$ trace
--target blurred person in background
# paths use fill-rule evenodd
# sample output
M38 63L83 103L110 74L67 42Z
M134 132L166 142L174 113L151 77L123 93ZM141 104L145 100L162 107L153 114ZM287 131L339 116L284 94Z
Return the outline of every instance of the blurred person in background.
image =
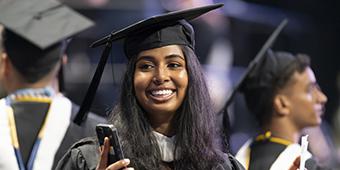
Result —
M310 67L310 60L308 56L303 54L294 55L287 52L274 52L269 49L266 55L262 62L257 65L247 76L240 90L244 93L248 108L256 117L262 132L256 137L246 142L237 153L236 157L248 170L283 169L287 169L301 153L301 147L298 143L303 129L307 127L318 126L322 123L321 115L324 113L324 106L327 101L327 98L318 86L314 73ZM317 169L328 169L320 167L309 152L306 167L308 170Z
M7 95L0 100L0 149L2 153L0 157L0 169L53 169L60 158L74 142L86 136L95 135L94 130L95 125L100 122L104 122L104 119L91 114L86 122L79 126L71 121L77 112L78 107L60 92L59 86L58 75L65 59L65 51L67 44L67 38L84 30L93 25L91 21L85 18L71 9L56 1L50 0L30 0L26 1L4 0L0 2L0 22L4 27L1 37L2 41L0 55L0 82L1 86Z

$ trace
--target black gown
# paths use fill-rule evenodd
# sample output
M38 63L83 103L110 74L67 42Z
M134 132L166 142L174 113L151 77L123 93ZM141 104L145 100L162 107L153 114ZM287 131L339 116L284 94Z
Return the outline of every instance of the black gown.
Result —
M77 170L92 170L96 169L97 164L99 160L99 154L98 143L95 138L86 138L74 144L70 150L68 152L60 161L57 166L56 170L70 170L68 169ZM229 155L225 154L225 161L223 164L219 164L212 170L244 170L243 166L231 155Z

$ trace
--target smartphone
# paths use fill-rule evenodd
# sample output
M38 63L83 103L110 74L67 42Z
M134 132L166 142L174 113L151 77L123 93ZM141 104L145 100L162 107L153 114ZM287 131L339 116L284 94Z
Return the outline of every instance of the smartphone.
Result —
M109 165L119 160L124 159L124 156L119 139L118 133L116 128L111 124L99 124L96 126L96 130L97 136L100 146L104 145L104 138L107 137L109 138L110 142L110 150L108 156L108 165Z

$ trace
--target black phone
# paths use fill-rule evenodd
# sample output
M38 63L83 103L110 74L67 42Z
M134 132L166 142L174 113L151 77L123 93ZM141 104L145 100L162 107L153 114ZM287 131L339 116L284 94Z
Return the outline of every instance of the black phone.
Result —
M124 155L121 146L117 130L112 124L98 124L96 127L96 131L98 139L99 144L102 146L104 143L104 138L107 137L109 138L110 142L110 149L108 157L108 165L109 165L119 160L124 159Z

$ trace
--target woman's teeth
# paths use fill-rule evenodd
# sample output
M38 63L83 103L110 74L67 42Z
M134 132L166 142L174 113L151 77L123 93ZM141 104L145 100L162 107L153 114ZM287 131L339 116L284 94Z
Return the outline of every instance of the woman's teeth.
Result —
M171 90L153 90L155 91L151 91L151 94L155 96L168 95L170 95L174 92Z

